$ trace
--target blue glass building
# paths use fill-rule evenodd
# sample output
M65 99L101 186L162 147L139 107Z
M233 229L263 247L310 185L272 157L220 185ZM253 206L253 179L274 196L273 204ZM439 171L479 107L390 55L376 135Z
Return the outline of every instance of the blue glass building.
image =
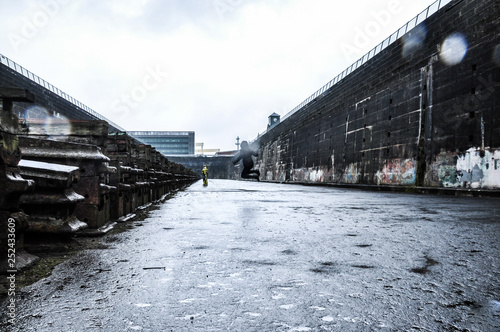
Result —
M164 155L195 155L195 131L130 131L128 134L146 144L153 146L158 151Z

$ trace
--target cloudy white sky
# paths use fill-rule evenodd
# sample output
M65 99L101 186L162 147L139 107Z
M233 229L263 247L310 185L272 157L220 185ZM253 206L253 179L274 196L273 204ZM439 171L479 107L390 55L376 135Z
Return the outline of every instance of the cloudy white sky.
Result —
M235 137L251 140L266 128L268 116L274 112L284 115L318 89L431 4L435 0L352 0L344 1L322 0L41 0L0 0L2 15L0 22L0 53L38 75L127 130L196 131L196 142L203 142L206 148L234 149Z

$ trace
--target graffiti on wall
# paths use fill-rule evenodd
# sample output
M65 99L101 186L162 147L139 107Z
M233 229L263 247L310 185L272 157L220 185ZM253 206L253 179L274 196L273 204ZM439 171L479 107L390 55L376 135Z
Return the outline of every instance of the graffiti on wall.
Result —
M438 166L438 177L444 187L458 187L475 189L486 188L500 188L500 150L492 150L488 149L482 150L479 148L471 148L464 153L456 155L456 161L455 165L449 165L449 163L443 163Z
M414 185L416 180L416 159L391 159L393 160L388 160L381 170L377 171L375 176L375 180L377 184L397 185Z
M328 168L324 166L319 167L302 168L292 169L290 177L291 181L300 182L308 182L317 183L332 182L333 176Z
M350 164L345 167L344 173L342 177L342 180L344 183L353 184L359 183L360 173L357 164Z

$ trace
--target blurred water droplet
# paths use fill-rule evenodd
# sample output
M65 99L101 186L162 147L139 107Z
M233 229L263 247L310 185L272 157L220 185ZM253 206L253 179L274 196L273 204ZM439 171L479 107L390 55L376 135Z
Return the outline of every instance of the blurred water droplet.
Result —
M443 63L449 66L459 64L464 58L468 50L468 44L466 39L464 35L460 33L453 33L447 37L444 41L441 46L440 53L440 58Z
M30 134L41 135L47 135L50 139L63 140L72 133L72 127L70 121L64 116L58 113L51 114L44 107L36 105L28 108L24 112L24 119L29 129Z
M420 24L402 37L403 48L402 49L402 55L404 58L408 58L420 48L422 47L425 41L427 34L427 29L424 24Z

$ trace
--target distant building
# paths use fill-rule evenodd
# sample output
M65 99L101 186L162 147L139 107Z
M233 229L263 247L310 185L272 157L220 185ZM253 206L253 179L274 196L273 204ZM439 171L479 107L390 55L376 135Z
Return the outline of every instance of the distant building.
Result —
M220 151L215 153L215 156L234 156L238 151L239 150L234 150L232 151Z
M164 155L195 155L195 131L130 131L129 134L146 144L153 146L158 151Z
M219 149L208 149L204 148L204 143L202 142L200 143L196 143L196 154L199 155L213 155L221 150Z

